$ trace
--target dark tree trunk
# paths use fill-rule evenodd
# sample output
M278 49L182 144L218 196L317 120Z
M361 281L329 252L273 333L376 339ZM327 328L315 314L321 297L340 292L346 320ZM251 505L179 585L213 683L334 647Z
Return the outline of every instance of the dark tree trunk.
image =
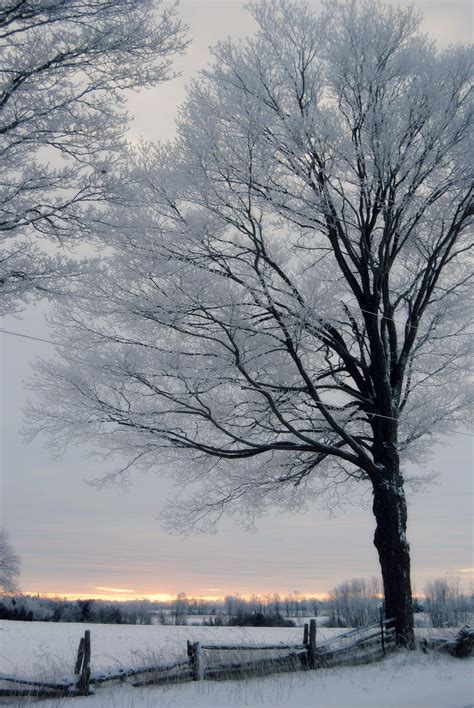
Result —
M415 647L413 612L410 573L410 551L406 536L407 509L402 477L398 470L387 464L386 458L383 471L379 480L373 480L373 510L376 520L376 528L374 536L374 544L378 552L381 567L385 599L385 617L394 618L397 640L400 645L410 648Z

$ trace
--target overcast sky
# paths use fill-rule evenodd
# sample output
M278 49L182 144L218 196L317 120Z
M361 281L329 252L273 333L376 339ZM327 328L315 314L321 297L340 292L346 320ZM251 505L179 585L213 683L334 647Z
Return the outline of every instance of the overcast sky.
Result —
M26 396L24 383L30 374L30 362L37 356L48 356L51 345L0 333L1 379L1 524L8 529L22 561L22 589L26 592L117 596L172 595L184 590L188 595L217 596L238 592L243 594L300 591L307 594L324 593L346 578L378 575L378 563L372 541L374 526L370 509L350 508L330 519L325 511L313 509L302 515L269 515L261 520L254 534L245 531L228 519L222 524L216 536L195 536L184 539L168 536L160 528L159 516L171 488L153 474L136 473L130 490L92 488L83 482L106 474L107 466L84 458L85 449L70 449L61 461L53 460L42 439L25 446L19 433ZM440 474L436 483L410 499L409 526L415 591L421 592L427 579L448 574L460 576L466 589L472 581L472 436L459 435L434 448L430 469ZM172 138L174 115L184 96L184 82L208 61L208 46L226 35L245 36L254 26L242 3L231 0L181 0L180 14L189 27L193 43L187 55L177 63L184 76L168 84L132 97L129 108L135 115L129 137ZM462 0L420 1L413 3L425 13L425 29L441 44L472 39L471 2ZM4 319L3 328L38 337L49 337L44 318L46 305L29 306L20 319Z

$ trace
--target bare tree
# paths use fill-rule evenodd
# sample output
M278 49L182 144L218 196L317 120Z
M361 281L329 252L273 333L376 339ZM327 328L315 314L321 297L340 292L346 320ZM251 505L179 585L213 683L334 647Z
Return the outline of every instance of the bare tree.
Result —
M0 529L0 588L6 592L13 592L18 590L18 585L20 574L20 557L15 553L8 534L5 529Z
M366 625L379 619L379 613L381 602L381 591L380 582L374 577L369 581L363 578L354 578L339 585L330 592L328 605L329 617L328 626L358 627Z
M174 620L174 625L187 625L187 617L189 610L189 602L185 592L181 592L177 594L177 595L172 605L172 616Z
M471 615L473 610L473 597L462 593L459 584L459 579L455 577L449 578L438 578L427 583L424 590L425 601L424 602L424 609L430 616L431 623L433 627L453 626L458 626L469 621Z
M0 9L0 314L13 312L35 292L53 290L59 278L79 270L66 261L60 249L47 248L39 237L51 237L61 246L90 231L93 207L100 210L100 205L112 196L123 135L127 126L127 116L122 105L125 90L151 86L172 77L171 58L185 48L182 25L176 18L174 6L163 10L160 0L6 0Z
M250 4L259 28L255 37L238 46L227 40L214 48L215 62L189 90L175 143L138 156L127 183L139 209L120 207L108 214L107 235L116 252L97 275L86 278L78 300L72 297L58 309L57 321L63 361L41 364L34 388L43 392L42 404L31 410L34 429L45 431L59 448L73 438L128 457L126 465L103 481L123 480L134 463L172 473L191 493L175 503L170 524L181 529L213 526L227 509L239 512L248 523L268 505L297 510L325 495L326 503L339 504L355 489L372 493L376 528L374 540L380 559L387 617L395 617L398 641L410 647L414 642L406 495L405 462L426 460L434 436L446 434L463 424L472 399L463 377L468 358L469 215L470 211L469 104L470 53L461 45L441 52L418 30L420 18L410 9L389 8L375 1L330 3L318 19L302 3L282 1Z

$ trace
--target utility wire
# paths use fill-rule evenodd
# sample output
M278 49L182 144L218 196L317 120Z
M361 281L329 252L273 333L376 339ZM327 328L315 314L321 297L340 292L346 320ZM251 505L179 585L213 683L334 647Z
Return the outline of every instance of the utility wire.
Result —
M42 338L13 331L2 328L0 328L0 333L8 334L22 338L29 339L34 341L38 341L54 345L55 346L66 346L48 339Z
M7 334L18 337L32 340L50 344L54 346L66 347L70 344L63 344L44 338L37 337L30 335L9 330L0 327L0 333ZM400 419L393 417L380 414L367 412L367 415L373 417L396 421ZM468 433L460 431L456 431L456 435L461 435L469 437L474 437L474 433ZM89 352L89 350L82 349L81 351Z

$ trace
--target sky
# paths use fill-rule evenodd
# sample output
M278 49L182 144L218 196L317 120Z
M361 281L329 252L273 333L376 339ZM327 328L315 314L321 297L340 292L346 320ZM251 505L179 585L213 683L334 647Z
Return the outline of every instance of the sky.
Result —
M351 507L329 516L327 511L313 508L302 514L268 514L258 522L255 532L247 532L231 519L223 520L216 535L170 536L161 529L159 517L172 491L168 483L152 473L136 472L127 491L117 488L99 490L88 485L87 481L104 475L113 468L88 458L86 448L70 448L61 460L55 459L40 438L26 445L20 432L24 406L30 394L25 387L35 357L47 357L52 348L47 343L0 333L1 397L0 524L7 529L22 563L21 589L25 592L123 599L148 596L163 600L185 591L189 596L220 597L230 594L290 593L296 590L307 595L322 595L346 579L379 575L378 562L372 542L374 524L370 508ZM472 527L472 436L465 434L445 439L435 447L428 469L438 474L436 482L409 499L408 537L411 545L414 591L421 594L427 580L444 575L459 576L462 588L468 590L473 582ZM182 78L130 97L128 110L135 115L128 136L133 142L142 136L151 141L173 137L175 111L185 95L185 82L208 62L208 46L229 35L236 38L253 32L253 21L245 11L243 3L232 0L181 0L180 13L194 40L186 56L176 62ZM470 41L472 32L471 3L463 0L413 2L425 14L424 29L443 46L456 41ZM30 305L19 318L4 318L2 328L36 337L48 339L47 304ZM319 3L314 0L308 3L318 9Z

